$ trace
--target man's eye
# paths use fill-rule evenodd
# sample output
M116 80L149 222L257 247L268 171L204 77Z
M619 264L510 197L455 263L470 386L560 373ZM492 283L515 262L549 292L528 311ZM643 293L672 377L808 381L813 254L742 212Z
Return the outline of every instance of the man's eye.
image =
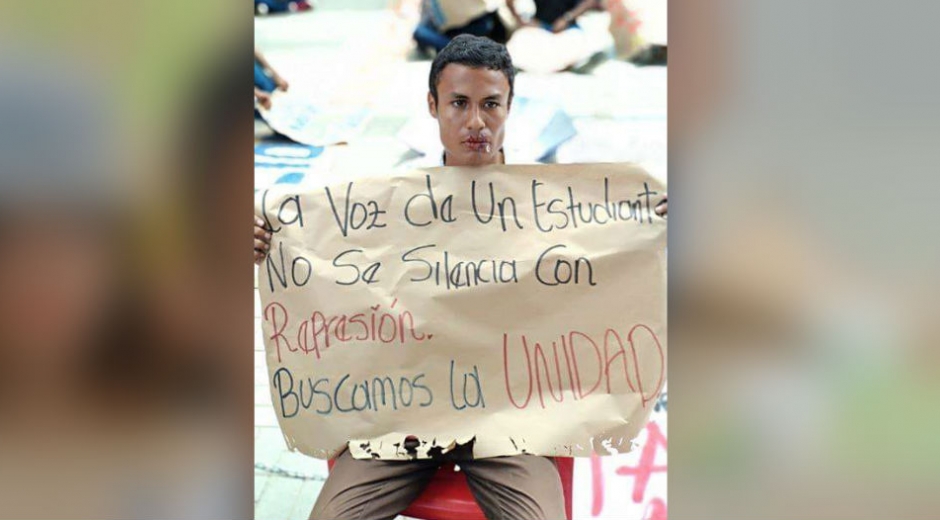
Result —
M486 102L485 107L490 109L499 107L500 106L499 103L492 101L488 101L490 102Z
M461 108L465 106L467 101L463 100L456 100L452 102L452 106L456 108Z

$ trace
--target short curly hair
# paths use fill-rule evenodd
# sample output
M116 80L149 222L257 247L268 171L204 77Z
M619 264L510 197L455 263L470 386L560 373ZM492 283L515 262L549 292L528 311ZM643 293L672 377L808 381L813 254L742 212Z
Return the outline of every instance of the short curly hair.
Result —
M474 68L483 68L502 71L509 83L509 101L513 96L515 70L510 56L505 46L485 37L480 37L467 34L463 34L454 38L435 58L432 62L429 79L429 88L436 104L438 100L437 85L444 69L449 64L459 64Z

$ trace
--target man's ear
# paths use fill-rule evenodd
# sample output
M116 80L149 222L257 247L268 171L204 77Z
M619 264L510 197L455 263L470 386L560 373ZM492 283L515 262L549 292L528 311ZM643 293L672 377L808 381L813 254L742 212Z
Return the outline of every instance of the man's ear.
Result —
M431 92L428 92L427 96L429 112L431 116L436 120L438 116L437 113L437 105Z
M507 102L507 114L510 112L513 98L513 96L511 93L510 95Z

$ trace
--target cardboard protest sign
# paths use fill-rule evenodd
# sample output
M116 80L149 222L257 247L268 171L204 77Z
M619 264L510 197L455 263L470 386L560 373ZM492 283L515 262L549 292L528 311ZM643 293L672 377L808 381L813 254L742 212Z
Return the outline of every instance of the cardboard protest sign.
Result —
M474 457L526 454L581 456L629 451L665 384L666 348L665 220L653 212L666 188L637 166L625 164L435 168L388 176L360 175L353 180L325 174L316 188L276 185L257 194L256 209L273 231L272 247L259 275L262 321L274 408L289 447L319 458L332 458L348 445L353 456L395 459L432 457L472 441Z

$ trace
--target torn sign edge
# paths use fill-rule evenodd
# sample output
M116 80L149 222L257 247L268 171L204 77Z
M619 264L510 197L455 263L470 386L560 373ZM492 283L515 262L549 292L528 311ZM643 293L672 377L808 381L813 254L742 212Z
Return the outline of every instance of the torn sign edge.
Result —
M413 436L400 434L391 434L374 439L349 441L348 448L353 457L358 459L395 460L418 460L437 459L463 446L471 445L472 458L483 458L518 455L537 455L557 457L589 457L595 454L599 456L610 456L631 453L638 445L637 438L629 439L625 436L600 435L592 437L586 442L554 447L551 454L541 453L541 450L531 450L525 438L508 437L501 439L512 445L513 449L508 452L486 453L491 450L473 450L476 439L475 435L442 440L435 437L428 441ZM406 445L409 438L417 438L417 443L414 449L409 450Z
M399 433L391 433L377 438L360 440L350 440L347 444L349 451L355 459L404 460L418 460L439 458L461 447L474 444L477 435L469 435L439 439L433 436L431 440L423 439L419 436ZM412 448L406 446L410 439L414 439L414 444Z
M530 455L577 458L581 457L623 455L639 448L639 435L651 419L653 408L649 407L642 411L636 421L625 420L619 425L587 438L582 442L567 443L552 446L547 449L543 446L533 446L523 437L499 436L486 436L481 439L475 433L456 437L439 437L427 434L422 442L420 434L395 432L368 439L351 440L331 449L312 449L284 430L284 425L278 417L283 437L289 450L324 460L334 459L348 449L355 459L398 460L402 461L436 459L470 443L470 457L477 459L503 456ZM412 450L405 444L410 440L417 443ZM662 394L661 389L656 395L656 399Z
M624 420L622 424L587 438L582 442L577 442L555 445L547 449L531 446L526 437L500 436L487 436L481 439L475 434L452 437L424 436L395 432L372 438L351 440L332 449L311 449L301 443L292 435L285 432L281 423L281 432L289 450L325 460L333 459L348 449L355 459L400 460L424 460L437 458L469 444L471 458L484 458L525 454L556 457L577 457L606 456L627 454L639 447L638 437L651 419L652 408L647 408L637 421ZM407 447L409 442L414 443L411 448Z
M547 450L532 447L524 437L492 436L481 439L475 434L441 439L435 436L429 441L418 436L397 432L370 439L352 440L347 443L349 451L355 459L409 460L435 459L466 445L471 444L471 457L476 458L484 458L527 454L557 457L589 457L593 455L606 456L628 454L638 447L638 437L650 419L650 412L643 413L642 420L631 425L626 420L622 426L588 438L585 443L574 443L554 446ZM417 444L413 449L406 448L406 443L410 439L416 440Z

